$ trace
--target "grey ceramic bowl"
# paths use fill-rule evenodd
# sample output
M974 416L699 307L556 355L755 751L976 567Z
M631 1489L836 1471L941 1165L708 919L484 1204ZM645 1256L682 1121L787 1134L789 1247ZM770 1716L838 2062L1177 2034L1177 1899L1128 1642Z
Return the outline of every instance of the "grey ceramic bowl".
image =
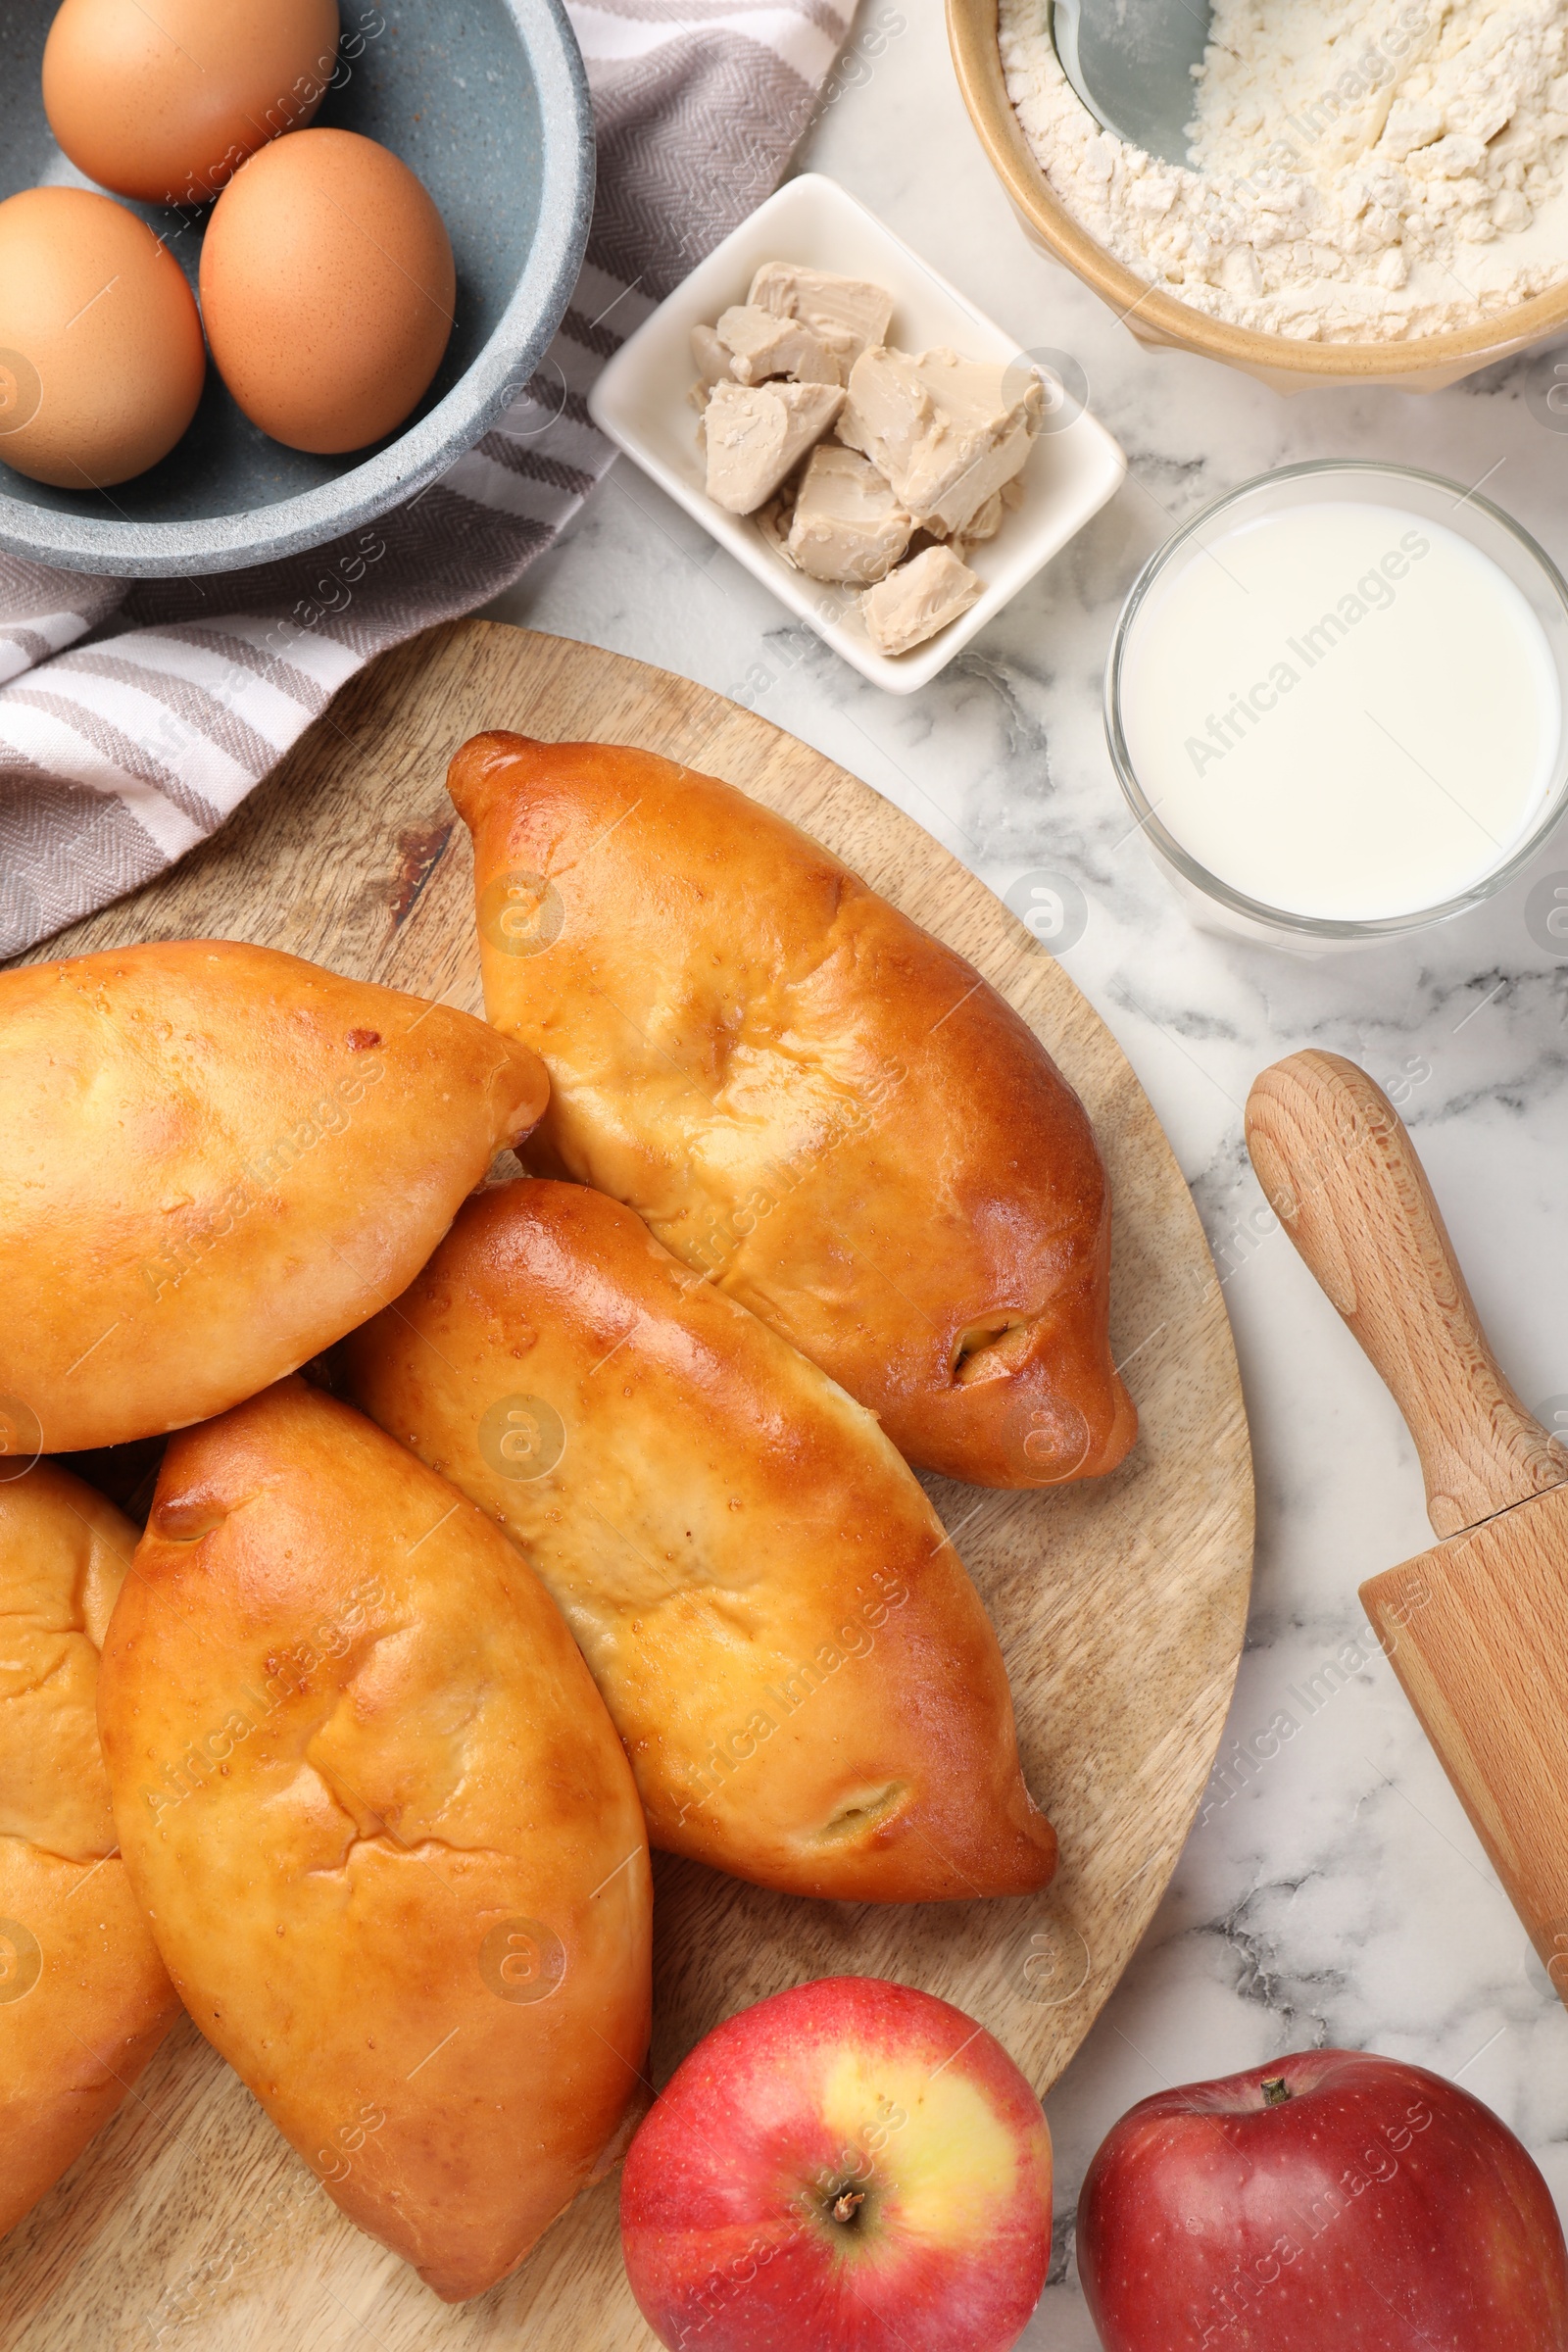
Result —
M0 463L0 550L68 568L124 576L197 574L234 569L316 547L405 501L471 447L533 373L567 305L586 246L594 184L593 128L583 66L561 0L339 0L345 39L336 82L315 120L377 138L416 172L443 213L456 254L458 320L440 371L413 418L387 441L340 458L296 453L270 440L242 416L212 368L198 416L175 451L141 477L104 493L78 493L32 482ZM39 71L53 0L0 0L0 198L42 183L86 184L54 144L41 104ZM195 285L204 217L135 206L168 239Z

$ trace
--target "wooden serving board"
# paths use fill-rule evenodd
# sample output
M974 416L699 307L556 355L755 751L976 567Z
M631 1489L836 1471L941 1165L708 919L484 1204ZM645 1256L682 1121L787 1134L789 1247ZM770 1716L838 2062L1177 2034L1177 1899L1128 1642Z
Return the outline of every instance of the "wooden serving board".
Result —
M1110 1172L1114 1204L1113 1343L1143 1418L1136 1451L1110 1478L1048 1494L1004 1494L927 1482L996 1620L1016 1695L1024 1769L1061 1836L1061 1873L1045 1896L895 1910L775 1896L670 1857L657 1857L655 2083L711 2025L774 1989L829 1973L880 1974L939 1992L987 2025L1044 2093L1073 2055L1142 1935L1173 1869L1215 1753L1243 1640L1251 1552L1251 1460L1230 1331L1203 1234L1171 1151L1120 1049L1062 970L977 879L876 793L763 720L682 679L576 643L473 621L436 630L364 672L216 839L168 876L48 945L49 956L193 934L257 941L480 1012L468 842L443 788L448 759L466 737L487 726L643 745L727 778L811 832L915 919L970 958L1036 1029L1089 1105ZM467 2307L444 2307L405 2266L348 2225L220 2059L182 2022L111 2126L0 2250L0 2346L35 2352L239 2352L309 2345L311 2352L466 2352L515 2342L534 2352L651 2352L618 2261L615 2180L579 2200L513 2278Z

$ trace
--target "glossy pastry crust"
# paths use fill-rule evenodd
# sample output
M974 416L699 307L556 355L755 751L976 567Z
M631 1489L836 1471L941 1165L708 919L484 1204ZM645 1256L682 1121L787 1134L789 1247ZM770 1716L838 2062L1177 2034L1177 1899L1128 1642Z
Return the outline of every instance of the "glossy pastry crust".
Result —
M1111 1361L1107 1332L1110 1210L1104 1172L1085 1109L1029 1029L973 968L902 915L816 843L727 785L640 751L487 733L462 747L448 780L474 837L481 953L490 1019L540 1054L551 1071L553 1101L527 1156L530 1166L589 1183L637 1208L668 1250L765 1320L872 1411L912 1463L986 1486L1029 1488L1110 1470L1133 1444L1137 1416Z
M515 1549L482 1513L360 1415L295 1379L170 1445L147 1532L105 1649L99 1715L125 1861L171 1973L193 2016L350 2218L403 2257L448 2301L477 2294L508 2274L609 2157L638 2092L651 2017L651 1884L645 1828L624 1752L560 1614Z
M409 1281L495 1153L537 1120L549 1084L535 1056L466 1014L257 947L200 940L148 945L0 972L0 1055L5 1071L5 1117L0 1123L0 1291L8 1301L0 1351L0 1449L14 1453L90 1448L164 1432L219 1412L292 1370L374 1311Z
M671 1257L631 1210L577 1185L526 1179L493 1187L466 1202L431 1262L394 1307L353 1336L343 1354L354 1395L374 1417L492 1513L522 1546L571 1625L633 1761L654 1843L783 1891L852 1900L917 1901L1032 1891L1052 1877L1056 1839L1024 1788L1004 1664L985 1610L930 1502L873 1418L764 1324Z
M136 1532L99 1494L49 1462L0 1484L0 2233L12 2229L56 2181L120 2105L178 2013L179 2006L119 1857L95 1717L100 1645L136 1543Z

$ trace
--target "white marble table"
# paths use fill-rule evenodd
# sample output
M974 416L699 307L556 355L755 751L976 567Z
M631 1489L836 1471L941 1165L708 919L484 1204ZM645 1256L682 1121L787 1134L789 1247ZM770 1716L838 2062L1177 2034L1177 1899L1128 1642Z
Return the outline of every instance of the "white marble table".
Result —
M1429 1543L1415 1453L1392 1403L1266 1212L1243 1150L1241 1105L1267 1061L1310 1042L1350 1054L1401 1099L1502 1362L1531 1404L1568 1396L1568 972L1526 930L1528 877L1486 910L1407 943L1314 962L1196 933L1125 815L1101 734L1100 683L1117 607L1138 566L1177 520L1229 485L1286 461L1346 454L1399 459L1477 484L1568 561L1568 444L1526 402L1540 369L1527 362L1440 395L1306 394L1291 400L1194 358L1146 354L1074 279L1028 247L986 165L956 91L935 0L866 0L858 37L881 46L809 135L801 162L837 176L1028 346L1070 351L1088 373L1091 402L1129 452L1130 481L1100 517L934 685L904 701L862 683L623 460L566 538L494 612L666 665L747 702L862 776L913 815L1000 891L1033 868L1064 872L1081 886L1089 921L1062 960L1118 1035L1166 1125L1221 1262L1247 1388L1258 1478L1259 1541L1250 1642L1214 1785L1147 1941L1048 2106L1059 2162L1057 2261L1027 2346L1064 2352L1094 2343L1069 2256L1071 2212L1086 2160L1118 2113L1162 2084L1224 2073L1315 2043L1363 2045L1460 2077L1525 2137L1568 2211L1568 2020L1359 1614L1357 1582ZM1568 873L1568 827L1534 871Z

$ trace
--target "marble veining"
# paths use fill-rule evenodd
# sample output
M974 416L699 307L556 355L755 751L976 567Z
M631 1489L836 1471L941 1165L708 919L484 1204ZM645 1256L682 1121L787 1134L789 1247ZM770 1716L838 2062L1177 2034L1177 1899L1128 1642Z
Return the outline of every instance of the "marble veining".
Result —
M1148 353L1072 277L1028 247L983 159L954 84L938 12L866 0L857 70L808 135L802 164L834 174L1029 348L1067 355L1088 377L1090 402L1128 451L1132 471L1119 496L933 685L900 702L859 680L623 460L566 536L494 611L687 673L797 732L906 808L1002 894L1044 873L1069 910L1061 960L1118 1036L1166 1126L1214 1250L1237 1338L1257 1461L1259 1541L1250 1638L1218 1763L1186 1852L1145 1943L1049 2104L1060 2170L1054 2278L1025 2341L1033 2352L1086 2352L1094 2341L1070 2263L1071 2207L1086 2161L1118 2112L1162 2084L1235 2070L1312 2043L1361 2044L1458 2076L1524 2135L1568 2213L1568 2020L1361 1617L1357 1583L1430 1543L1415 1451L1391 1400L1274 1224L1242 1147L1242 1111L1250 1082L1270 1059L1311 1043L1353 1056L1390 1090L1412 1127L1500 1360L1529 1404L1568 1411L1568 955L1528 915L1532 887L1568 867L1568 829L1497 902L1441 930L1317 961L1197 932L1128 818L1102 743L1101 682L1116 611L1140 564L1177 523L1223 490L1281 463L1333 455L1396 459L1479 486L1568 563L1568 428L1546 404L1554 354L1530 355L1441 395L1307 392L1289 398L1185 354Z

